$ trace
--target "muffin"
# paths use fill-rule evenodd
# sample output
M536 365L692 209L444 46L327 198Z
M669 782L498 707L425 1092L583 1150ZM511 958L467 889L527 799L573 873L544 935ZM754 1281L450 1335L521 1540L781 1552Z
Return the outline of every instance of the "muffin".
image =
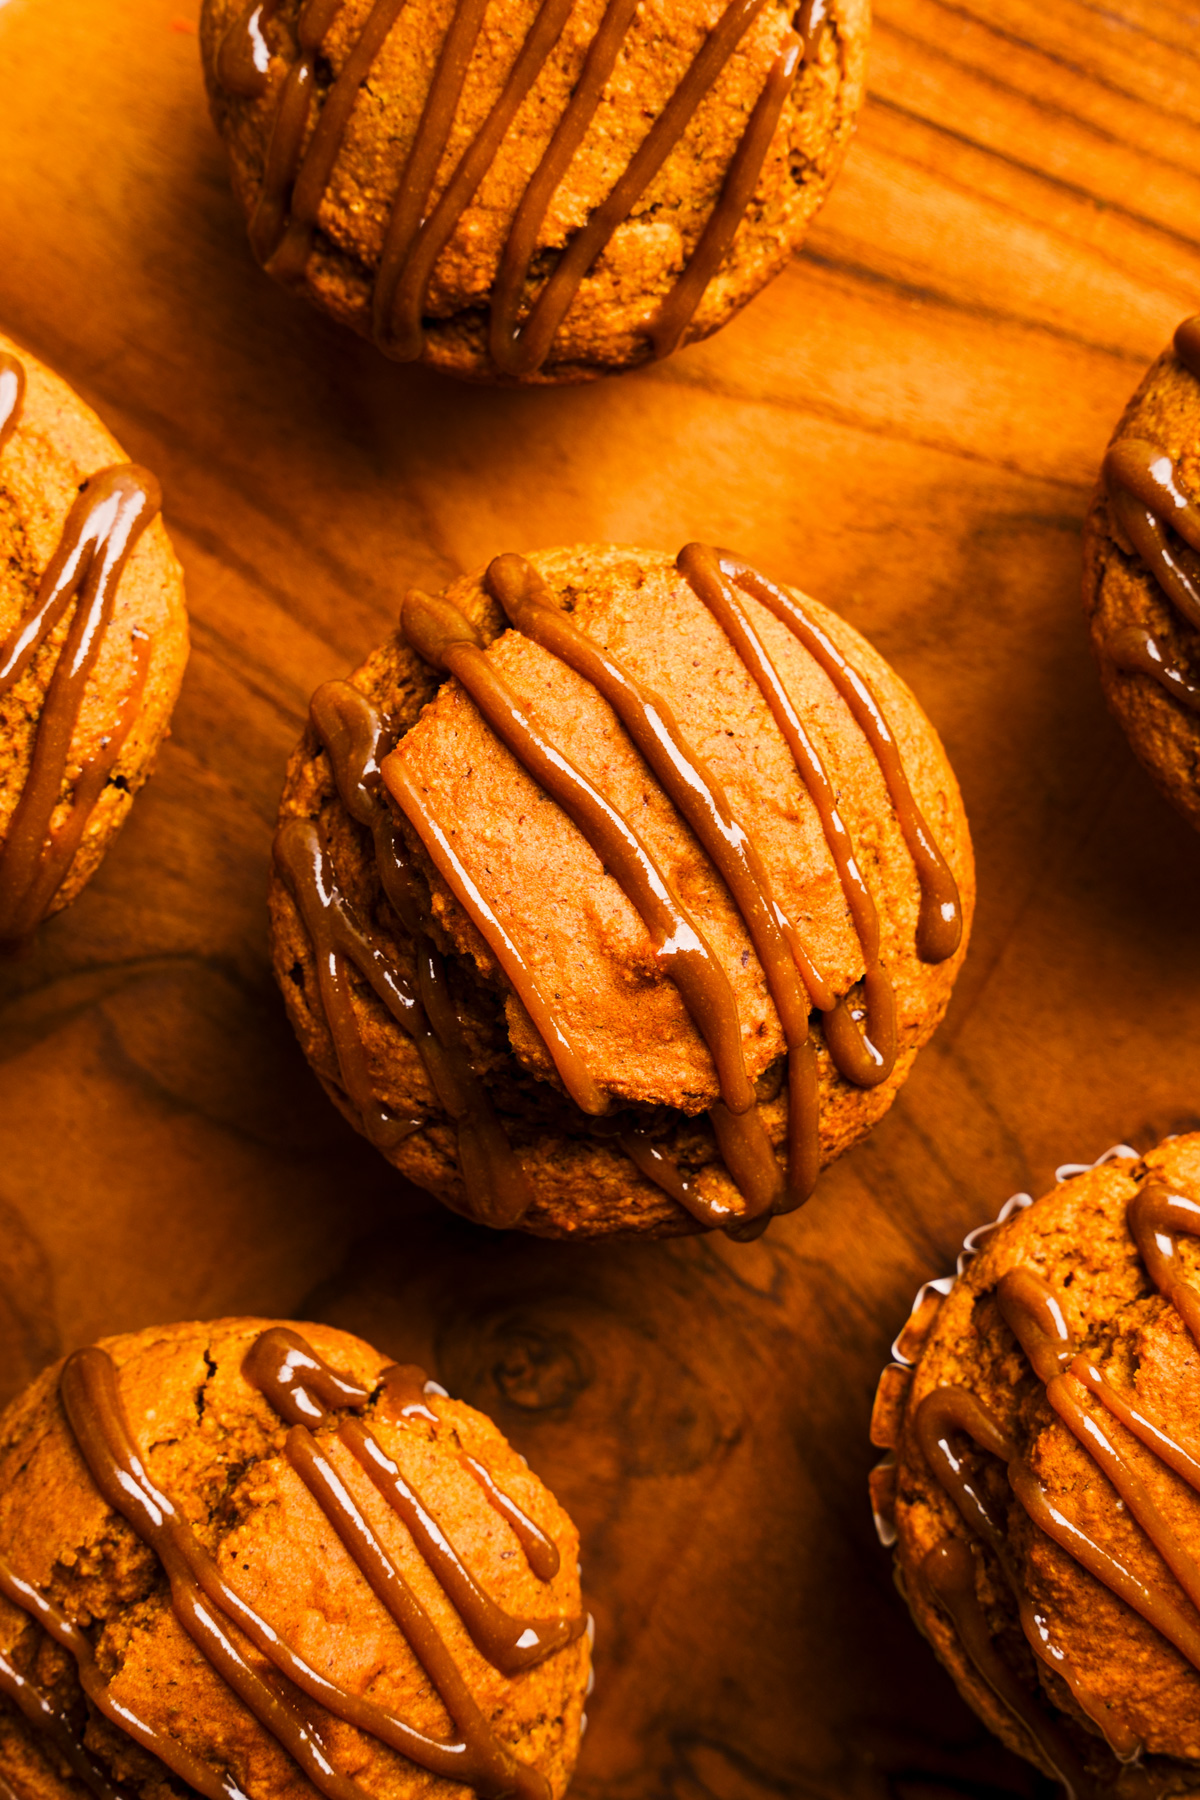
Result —
M642 363L717 330L780 269L800 242L839 166L863 95L868 0L594 0L210 0L203 0L201 42L209 99L258 259L269 273L400 360L424 360L467 379L508 382L579 382Z
M151 472L130 463L96 417L63 382L0 335L0 945L22 941L46 915L68 905L94 873L153 764L177 695L189 650L182 575L160 518L160 487Z
M923 1289L877 1394L871 1437L890 1453L871 1477L883 1538L896 1544L898 1580L916 1621L972 1706L1000 1738L1078 1796L1193 1796L1200 1792L1200 1416L1196 1399L1200 1354L1200 1133L1167 1140L1142 1159L1124 1145L1089 1170L1060 1169L1058 1187L1036 1203L1018 1195L996 1227L969 1238L958 1276Z
M1200 504L1200 316L1180 324L1171 347L1154 364L1126 410L1107 453L1101 481L1085 530L1084 599L1106 699L1137 755L1168 799L1200 829Z
M76 1352L41 1376L0 1418L0 1788L25 1800L66 1800L88 1788L101 1800L194 1792L211 1800L270 1800L319 1792L329 1800L477 1795L555 1800L565 1792L576 1755L590 1664L590 1623L581 1612L574 1526L487 1418L340 1330L242 1318L143 1330Z
M437 597L410 592L396 633L348 679L319 688L283 794L271 896L274 966L302 1047L333 1100L406 1176L470 1218L551 1236L668 1235L719 1227L744 1235L806 1199L822 1166L864 1135L886 1110L945 1007L964 953L973 900L973 862L958 787L936 734L901 679L846 622L727 553L692 544L679 554L590 545L500 557Z

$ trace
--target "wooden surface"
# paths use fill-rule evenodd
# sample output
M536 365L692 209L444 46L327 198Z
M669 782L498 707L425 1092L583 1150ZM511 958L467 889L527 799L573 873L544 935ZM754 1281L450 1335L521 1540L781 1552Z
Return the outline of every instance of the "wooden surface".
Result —
M587 1586L599 1620L598 1683L575 1793L599 1800L990 1800L1046 1790L979 1732L911 1630L865 1508L866 1423L877 1370L918 1281L949 1267L959 1239L1016 1188L1044 1189L1056 1163L1198 1123L1200 845L1156 797L1103 711L1078 608L1079 523L1106 435L1146 364L1200 298L1200 11L1193 0L881 0L873 53L872 96L843 177L803 257L723 335L659 368L588 390L494 394L386 363L273 288L252 266L202 100L191 0L10 0L0 7L0 326L66 375L165 485L168 523L187 571L196 645L170 744L122 839L88 894L0 975L0 1353L6 1392L60 1351L100 1334L191 1314L313 1312L358 1329L492 1412L582 1522ZM942 731L964 787L981 869L976 939L946 1024L875 1137L827 1175L811 1205L747 1248L718 1239L623 1249L549 1246L472 1231L410 1192L342 1125L301 1064L267 973L262 893L282 767L313 685L350 667L388 628L407 584L435 585L502 549L602 538L676 547L695 535L727 544L840 609L900 667Z

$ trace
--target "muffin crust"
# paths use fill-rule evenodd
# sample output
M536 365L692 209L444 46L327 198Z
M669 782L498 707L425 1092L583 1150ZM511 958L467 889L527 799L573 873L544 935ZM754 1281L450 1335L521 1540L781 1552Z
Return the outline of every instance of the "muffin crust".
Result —
M479 1793L507 1791L547 1800L565 1791L576 1750L589 1657L576 1572L577 1536L561 1509L486 1419L341 1331L237 1319L151 1330L107 1341L50 1370L2 1417L0 1439L0 1775L24 1796L151 1794L312 1796L461 1794L463 1775ZM520 1630L524 1613L550 1641L550 1654L501 1657L478 1629L413 1519L387 1495L397 1481L429 1516L498 1615ZM410 1757L376 1735L385 1714L438 1747L466 1739L457 1776L431 1771L436 1755L417 1746ZM365 1527L342 1534L344 1512L320 1486L330 1476ZM65 1731L31 1727L34 1694L66 1723ZM287 1712L310 1721L316 1740L288 1735ZM492 1765L475 1771L473 1741L494 1743ZM378 1479L368 1478L359 1444L375 1454ZM105 1465L123 1430L133 1442ZM256 1642L256 1615L276 1636ZM283 1385L272 1387L267 1368L283 1370Z
M152 475L133 466L98 420L63 382L0 335L0 940L20 940L46 915L68 905L95 871L152 767L177 695L189 648L181 574L160 517L158 486ZM93 621L91 659L83 631Z
M1116 428L1085 531L1084 603L1106 698L1138 757L1167 797L1193 826L1200 828L1200 318L1182 323L1172 346L1153 365Z
M884 1372L871 1437L890 1453L872 1479L877 1514L895 1530L898 1575L915 1620L974 1708L1008 1745L1084 1794L1156 1797L1200 1792L1200 1630L1185 1564L1200 1529L1200 1496L1186 1475L1197 1446L1195 1384L1200 1352L1181 1311L1200 1271L1193 1221L1200 1222L1200 1135L1168 1140L1142 1160L1124 1153L1072 1178L992 1231L946 1296L930 1290L896 1344L906 1362ZM1049 1293L1048 1336L1038 1336L1030 1322Z
M385 883L396 840L416 879L471 1066L503 1125L527 1188L521 1226L550 1235L669 1234L738 1221L749 1206L729 1172L730 1144L713 1136L725 1081L678 981L669 976L642 910L589 836L501 739L456 676L441 683L400 632L351 677L350 687L389 720L382 783L388 807L368 833L349 815L324 735L311 727L290 766L271 901L275 968L301 1043L331 1095L361 1130L377 1105L405 1135L375 1139L404 1174L467 1211L458 1147L416 1044L360 953L344 995L364 1057L357 1105L349 1095L313 941L321 920L297 905L296 848L302 830L324 860L321 884L338 893L415 991L421 957ZM863 991L864 947L822 816L754 677L676 563L660 553L587 545L499 563L521 564L544 589L555 622L567 620L659 699L761 855L774 902L794 924L793 938L823 976L845 1040L875 1029L876 1000ZM878 924L878 972L895 1000L895 1054L848 1081L830 1052L821 1012L809 1039L816 1086L815 1157L827 1163L881 1116L943 1009L963 953L973 900L971 853L956 787L932 729L899 679L844 623L806 599L804 609L870 685L891 725L913 794L956 882L954 939L926 961L917 949L924 903L912 856L877 755L830 676L766 607L744 601L836 790L843 840L852 844ZM737 1021L728 1055L742 1060L777 1182L791 1166L788 1038L746 913L609 704L590 681L522 629L505 631L492 565L427 603L478 628L485 667L619 817L636 821L638 839L728 984ZM668 1161L696 1188L689 1207L659 1180ZM552 997L550 1031L533 1023L530 991ZM463 883L485 897L495 929L485 936ZM576 1053L578 1086L555 1046L554 1032ZM807 1032L811 1000L800 990L800 1031ZM317 719L333 684L313 701Z
M234 0L205 0L201 38L210 100L257 254L271 273L399 359L419 357L472 380L574 382L631 366L716 330L779 270L800 241L840 163L862 98L868 0L740 0L697 7L686 0L556 0L541 8L532 0L287 0L255 10Z

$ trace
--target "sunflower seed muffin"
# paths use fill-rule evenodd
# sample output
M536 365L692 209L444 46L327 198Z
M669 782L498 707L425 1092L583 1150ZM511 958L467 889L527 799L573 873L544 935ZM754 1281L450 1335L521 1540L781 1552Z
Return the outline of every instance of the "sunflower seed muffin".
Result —
M154 475L130 463L97 418L60 379L0 335L0 944L20 943L48 915L67 905L93 875L151 769L179 690L189 649L182 574L159 516L161 494Z
M862 98L869 0L599 0L204 0L201 37L209 99L258 259L272 275L400 360L423 359L464 378L507 382L577 382L636 365L716 330L774 275L797 247L839 166Z
M882 1536L895 1540L898 1575L915 1620L973 1707L1000 1738L1080 1797L1106 1795L1141 1800L1200 1793L1200 1452L1195 1394L1200 1358L1200 1133L1168 1140L1142 1159L1123 1146L1035 1203L1019 1195L995 1228L969 1238L959 1277L925 1288L878 1387L872 1441L889 1452L871 1479Z
M896 673L843 621L728 554L693 544L678 556L600 545L501 557L438 597L410 593L398 632L349 679L319 689L283 795L271 898L275 969L301 1044L333 1100L407 1176L473 1218L559 1237L755 1230L808 1197L820 1167L864 1135L887 1108L945 1007L966 946L974 867L958 789L935 732Z
M0 1418L0 1785L25 1800L201 1794L208 1800L394 1797L448 1800L463 1793L559 1800L576 1757L589 1672L589 1622L580 1610L576 1533L566 1515L490 1422L409 1367L397 1367L356 1338L321 1325L233 1319L142 1330L77 1352L45 1373Z

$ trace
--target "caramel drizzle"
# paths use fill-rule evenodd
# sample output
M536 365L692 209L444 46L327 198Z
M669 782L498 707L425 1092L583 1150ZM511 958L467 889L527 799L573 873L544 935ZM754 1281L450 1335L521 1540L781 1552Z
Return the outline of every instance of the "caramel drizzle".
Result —
M542 368L579 288L680 140L764 5L765 0L731 0L609 194L567 244L522 322L521 301L552 200L596 115L637 11L637 0L609 0L560 121L517 207L499 260L489 318L489 350L497 369L511 376L533 375ZM436 202L431 198L487 10L487 0L456 1L388 220L372 297L372 332L379 347L396 360L414 360L423 349L422 317L436 266L570 18L575 0L543 0L489 113L463 152ZM402 9L405 0L376 0L309 136L317 55L342 9L342 0L308 0L298 19L295 62L275 79L279 90L262 188L251 222L251 246L270 274L289 284L301 280L311 253L319 216L360 90ZM824 6L807 1L777 55L730 164L719 196L692 254L647 327L655 357L668 354L684 337L712 280L724 262L753 194L801 62L814 58L825 21ZM217 51L216 80L230 94L252 100L268 92L273 62L262 28L278 11L279 0L249 0Z
M43 700L30 766L0 850L0 942L24 939L46 914L71 865L91 813L134 724L148 673L150 643L140 631L134 634L134 678L100 747L79 769L67 818L53 827L84 695L111 620L120 579L140 537L161 508L161 493L153 475L133 464L122 464L91 476L70 511L56 552L43 575L34 603L0 646L0 697L16 685L74 602L74 611ZM24 370L16 358L0 352L0 451L19 422L24 392Z
M1019 1603L1023 1628L1036 1653L1067 1680L1077 1700L1103 1731L1115 1752L1126 1760L1138 1748L1134 1733L1105 1717L1103 1708L1089 1696L1060 1651L1054 1650L1007 1560L1003 1531L950 1446L950 1431L964 1431L979 1447L1007 1463L1010 1488L1032 1521L1118 1598L1144 1618L1200 1672L1200 1565L1102 1421L1106 1412L1161 1462L1200 1494L1200 1456L1176 1440L1132 1398L1115 1389L1088 1356L1075 1351L1057 1295L1033 1269L1020 1266L1006 1274L996 1291L1000 1309L1045 1388L1051 1407L1095 1463L1183 1591L1190 1606L1182 1608L1163 1586L1151 1586L1069 1516L1005 1435L994 1415L968 1390L953 1387L936 1390L923 1399L914 1418L918 1440L930 1466L972 1532L991 1547ZM1150 1178L1128 1206L1129 1225L1150 1278L1183 1319L1194 1340L1200 1345L1200 1293L1180 1275L1176 1240L1180 1234L1200 1235L1200 1206Z
M1172 530L1192 550L1200 553L1200 508L1182 492L1171 457L1146 439L1120 437L1107 451L1102 470L1111 509L1133 546L1185 624L1200 632L1200 583L1185 559L1181 559L1171 539ZM1152 634L1130 627L1116 635L1106 650L1113 665L1128 673L1145 673L1190 710L1200 710L1200 696L1178 668L1170 663ZM1187 370L1200 381L1200 319L1200 315L1183 322L1174 335L1174 351Z
M514 1757L494 1735L471 1695L443 1638L353 1498L327 1452L333 1437L351 1455L408 1530L479 1651L505 1675L529 1668L584 1635L584 1617L531 1620L509 1616L483 1591L438 1523L359 1417L373 1397L369 1390L329 1367L295 1331L276 1327L259 1336L247 1356L243 1371L289 1427L284 1452L373 1591L399 1627L444 1705L459 1736L449 1741L430 1738L363 1696L347 1692L307 1663L232 1586L171 1502L146 1472L121 1404L116 1369L107 1353L96 1347L77 1352L64 1364L59 1392L78 1447L103 1498L157 1555L170 1584L172 1607L179 1622L212 1667L327 1800L368 1800L364 1789L331 1762L316 1715L304 1708L304 1698L382 1742L430 1773L465 1784L485 1797L549 1800L549 1785L538 1771ZM73 1653L87 1699L208 1800L247 1800L233 1776L196 1758L169 1734L140 1720L112 1698L95 1664L86 1635L38 1592L0 1563L0 1590ZM6 1686L0 1668L0 1685L63 1752L101 1800L118 1800L118 1792L91 1763L77 1733L38 1694ZM230 1626L272 1664L279 1675L264 1679L246 1659ZM508 1510L536 1537L539 1529L504 1495ZM401 1382L420 1371L396 1370Z
M338 886L332 862L315 821L288 820L276 836L275 856L313 945L321 998L343 1084L371 1140L386 1153L426 1123L422 1119L395 1118L377 1100L348 985L348 965L354 966L416 1045L439 1104L456 1125L458 1161L470 1217L499 1229L516 1225L531 1204L532 1191L482 1084L471 1068L440 953L428 927L402 841L381 795L378 775L386 729L376 709L347 682L329 682L315 692L310 709L311 721L329 756L341 800L352 818L372 834L376 864L388 899L413 944L417 963L416 992L397 965L389 945L364 926Z
M879 963L879 920L826 771L726 574L767 604L831 673L882 764L923 893L917 951L929 962L952 954L961 936L961 910L954 880L913 800L891 733L866 684L789 598L748 567L695 544L680 552L679 569L741 654L779 721L801 778L813 797L864 953L867 1030L861 1032L845 999L839 1000L775 899L760 850L736 817L722 785L686 741L672 710L563 613L545 583L522 557L495 558L485 582L511 624L588 680L613 707L632 740L723 876L761 961L788 1049L788 1151L786 1179L782 1178L745 1069L736 1003L728 977L637 832L555 746L489 658L474 627L451 603L412 590L402 608L402 629L423 660L456 677L502 742L573 821L639 913L662 965L714 1059L721 1095L708 1114L724 1162L746 1205L740 1213L707 1199L646 1133L626 1132L618 1139L638 1169L705 1224L740 1231L805 1201L819 1171L819 1087L808 1017L811 1003L821 1010L830 1052L842 1073L861 1086L873 1085L891 1072L896 1052L892 988ZM530 988L524 966L506 958L504 930L457 860L447 856L448 838L398 758L383 762L383 780L463 908L492 947L536 1024L541 996ZM549 1038L546 1044L570 1093L568 1070Z

